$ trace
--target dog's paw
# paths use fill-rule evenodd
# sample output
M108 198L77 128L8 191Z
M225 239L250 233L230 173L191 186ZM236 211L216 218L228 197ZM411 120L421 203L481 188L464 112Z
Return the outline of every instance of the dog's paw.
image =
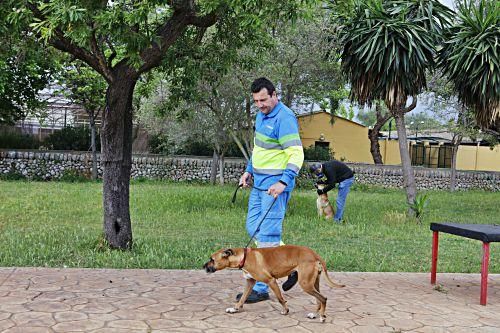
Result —
M320 316L320 322L323 323L326 321L326 316Z
M239 312L240 311L236 308L232 307L230 308L226 308L225 312L228 313L232 314L235 313Z
M287 309L283 309L281 312L282 315L288 315L289 311L288 307Z
M309 313L305 316L310 319L314 319L316 318L316 314L314 313Z

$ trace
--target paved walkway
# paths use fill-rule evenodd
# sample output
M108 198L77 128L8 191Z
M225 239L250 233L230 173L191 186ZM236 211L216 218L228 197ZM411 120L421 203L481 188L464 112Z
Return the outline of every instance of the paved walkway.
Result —
M234 295L242 289L243 279L240 271L225 271L208 274L201 270L191 271L167 270L59 269L35 268L0 268L0 332L125 332L336 332L500 332L500 275L490 275L488 306L479 306L479 274L438 274L438 283L443 286L436 291L429 283L429 274L395 273L330 273L334 280L348 285L342 289L331 289L322 282L321 290L328 298L327 321L323 324L304 316L315 308L314 298L305 294L297 286L285 294L290 310L289 316L279 315L280 306L273 295L270 301L245 305L243 313L225 314L225 308L233 305Z

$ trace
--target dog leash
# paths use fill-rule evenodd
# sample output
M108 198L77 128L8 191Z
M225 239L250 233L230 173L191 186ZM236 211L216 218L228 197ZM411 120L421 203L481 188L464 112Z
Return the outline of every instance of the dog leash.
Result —
M242 184L238 184L238 185L235 191L234 192L231 202L233 205L235 202L237 193L239 189L240 188L244 185Z
M260 227L262 223L265 219L268 214L276 201L277 201L277 197L275 197L272 203L259 223L253 234L246 245L245 248L248 248L249 245L255 236Z

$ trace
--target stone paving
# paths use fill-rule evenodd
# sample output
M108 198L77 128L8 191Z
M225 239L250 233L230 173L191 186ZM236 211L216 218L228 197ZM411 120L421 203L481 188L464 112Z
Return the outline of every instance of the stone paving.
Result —
M334 280L347 285L341 289L331 289L322 282L321 291L328 299L326 324L306 318L306 314L315 308L315 300L297 286L285 294L291 312L286 316L280 315L280 306L273 294L270 301L246 305L241 313L225 314L225 308L233 305L235 294L242 289L244 281L240 271L225 271L208 274L201 270L146 270L17 268L0 268L0 332L42 333L47 332L197 332L348 332L356 333L399 332L500 332L500 275L490 275L487 307L479 305L480 274L438 274L439 289L429 285L429 274L397 273L329 273Z

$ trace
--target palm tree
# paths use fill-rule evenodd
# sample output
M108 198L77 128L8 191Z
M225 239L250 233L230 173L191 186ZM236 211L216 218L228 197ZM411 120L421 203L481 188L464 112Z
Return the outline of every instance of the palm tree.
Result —
M484 129L495 126L498 136L500 121L500 65L499 54L500 32L500 2L487 0L471 1L465 0L458 8L458 16L452 27L445 31L445 41L440 54L440 64L453 83L456 92L460 101L475 113L477 123Z
M342 67L351 84L351 100L363 105L379 99L384 101L396 123L403 172L404 186L411 214L416 195L416 185L409 154L405 128L404 115L416 106L417 96L426 86L425 72L435 66L436 45L438 44L441 31L448 21L452 11L435 0L366 0L356 2L354 12L346 19L342 29L342 40L344 47L342 53ZM407 102L411 96L411 104L407 107Z

